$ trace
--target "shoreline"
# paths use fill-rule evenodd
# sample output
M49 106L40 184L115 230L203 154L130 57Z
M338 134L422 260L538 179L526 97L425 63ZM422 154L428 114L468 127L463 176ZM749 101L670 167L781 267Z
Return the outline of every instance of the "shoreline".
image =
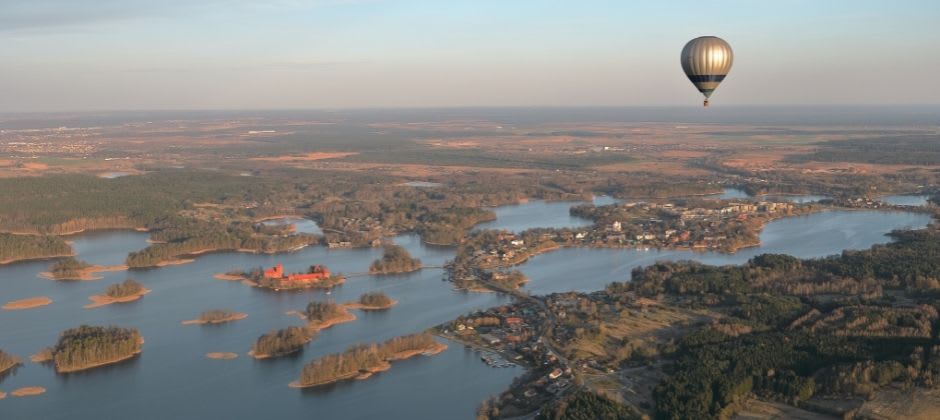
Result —
M6 303L0 309L10 311L31 309L49 305L53 303L52 299L46 296L38 296L40 297L35 297L11 301Z
M196 319L180 321L182 325L198 325L215 324L219 324L237 321L242 320L248 317L248 313L236 312L230 316L222 319L216 320L206 320Z
M123 297L115 298L104 295L94 295L88 298L93 302L82 307L86 309L92 309L116 303L125 303L135 301L141 298L152 291L149 289L143 289L143 290L133 295Z
M375 374L389 370L392 366L391 362L408 359L419 355L432 356L440 353L448 348L447 344L442 343L435 341L435 345L430 348L410 350L397 353L391 355L387 358L380 361L380 363L362 370L348 374L326 381L309 384L304 384L296 380L288 384L289 387L301 389L322 386L351 379L360 380L368 379Z
M238 357L238 353L228 352L211 352L206 354L207 358L215 360L232 360Z
M103 272L111 272L124 271L130 268L126 265L116 265L110 266L94 265L89 267L77 270L77 275L65 277L56 277L53 273L46 271L38 273L40 277L50 280L59 281L90 281L103 279L103 277L94 275Z
M56 259L67 257L73 257L77 255L73 252L66 254L56 254L44 256L31 257L19 258L12 258L5 260L0 261L0 266L8 265L17 263L26 262L31 262Z

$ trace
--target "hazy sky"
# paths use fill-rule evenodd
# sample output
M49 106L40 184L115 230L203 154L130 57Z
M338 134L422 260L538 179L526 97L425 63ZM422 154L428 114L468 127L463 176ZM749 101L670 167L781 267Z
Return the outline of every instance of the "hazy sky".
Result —
M940 2L933 0L741 0L735 1L445 0L0 0L0 112L56 110L403 107L499 105L699 105L702 99L680 71L679 52L687 40L702 35L717 35L729 41L736 54L733 72L713 97L713 104L940 104Z

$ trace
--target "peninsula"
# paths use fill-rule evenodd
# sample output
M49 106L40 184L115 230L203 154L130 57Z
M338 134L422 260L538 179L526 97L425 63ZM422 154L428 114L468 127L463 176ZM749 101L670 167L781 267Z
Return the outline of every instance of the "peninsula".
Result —
M380 344L364 345L355 345L349 348L342 353L328 355L313 361L304 366L299 379L291 383L291 387L299 388L314 387L351 379L366 379L376 373L388 370L391 366L390 362L407 359L421 354L428 355L438 354L448 347L436 341L431 334L424 333L410 335L393 338Z

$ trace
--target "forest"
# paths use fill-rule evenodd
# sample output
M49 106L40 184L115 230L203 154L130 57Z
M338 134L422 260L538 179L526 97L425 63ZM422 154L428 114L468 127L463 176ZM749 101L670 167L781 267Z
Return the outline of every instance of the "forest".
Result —
M399 354L414 351L423 351L431 349L437 344L432 335L427 333L420 333L411 335L396 337L379 344L357 345L352 346L341 353L324 356L309 363L303 367L299 381L300 386L313 386L351 378L365 372L379 368L389 361L396 359Z
M390 244L385 246L382 258L375 260L370 266L370 273L386 274L395 273L402 273L414 271L420 269L422 266L420 259L412 258L409 252L402 246Z
M73 250L63 239L53 236L24 235L5 233L0 233L0 263L12 262L17 260L47 258L64 256L72 254Z
M580 391L567 398L552 405L538 415L537 419L546 420L639 420L644 418L632 408L616 402L605 397L589 391ZM491 412L488 418L497 418Z
M290 326L290 327L283 329L271 331L259 337L252 347L251 351L253 356L257 358L271 358L280 357L292 354L302 350L305 345L313 339L314 335L311 331L303 327Z
M126 359L140 352L142 343L142 338L139 332L135 329L117 327L113 326L109 327L83 326L67 330L62 333L56 345L49 349L57 372L67 372L85 369Z
M104 295L115 299L137 295L144 291L144 288L142 284L132 279L127 279L122 282L109 285L106 289Z
M940 164L940 144L936 135L920 134L909 134L878 137L865 139L835 140L818 143L813 153L787 156L787 161L800 163L809 161L832 162L851 162L879 164L935 165Z

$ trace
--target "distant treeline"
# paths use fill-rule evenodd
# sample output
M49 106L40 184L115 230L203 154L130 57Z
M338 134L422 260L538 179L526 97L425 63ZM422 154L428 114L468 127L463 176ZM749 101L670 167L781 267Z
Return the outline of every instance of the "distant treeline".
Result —
M432 335L424 333L392 338L380 344L360 345L355 345L349 348L342 353L324 356L309 363L303 367L299 381L301 386L311 386L354 377L361 373L378 368L388 361L395 358L400 353L414 351L423 351L431 349L437 344Z
M313 338L314 334L306 328L300 327L292 326L284 329L269 332L259 337L254 344L252 348L252 352L255 357L279 357L291 354L302 350L303 346Z
M370 273L398 273L414 271L422 267L420 259L412 258L410 254L404 247L397 245L386 245L384 249L384 253L381 259L376 260L370 265Z
M10 178L0 179L0 202L4 203L0 211L0 230L40 233L59 234L91 229L147 227L161 219L175 214L193 203L225 200L229 197L237 197L238 201L256 199L264 190L263 181L253 177L241 177L209 172L185 171L163 171L148 174L108 179L76 174Z
M940 136L920 134L917 135L889 136L865 139L835 140L818 143L816 151L811 153L787 156L786 161L800 163L812 161L827 162L851 162L879 164L935 165L940 164Z
M22 235L18 235L5 233L0 233L0 262L28 259L53 257L67 255L72 253L72 248L65 241L60 238L52 236Z
M79 370L124 359L138 353L141 349L141 336L136 329L113 327L82 326L77 328L66 330L61 334L57 344L50 349L53 361L58 371L68 371Z

